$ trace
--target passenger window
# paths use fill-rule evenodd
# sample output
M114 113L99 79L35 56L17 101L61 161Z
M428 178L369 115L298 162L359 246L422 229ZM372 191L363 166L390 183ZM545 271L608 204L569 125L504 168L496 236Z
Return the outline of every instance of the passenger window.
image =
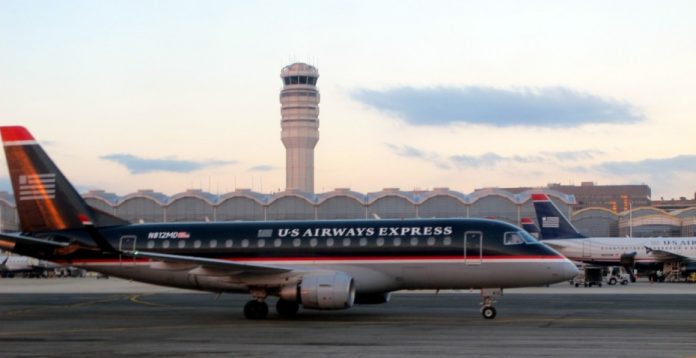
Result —
M393 244L396 248L397 247L401 245L401 238L397 237L393 239Z
M216 248L217 246L217 240L214 239L209 242L209 247L212 248Z
M378 238L377 238L376 242L377 246L381 247L382 246L384 245L384 238L380 237Z
M316 238L312 238L311 240L310 238L310 246L312 247L316 247L318 243L318 240Z
M177 244L178 248L182 249L185 248L186 244L186 241L184 240L179 240Z
M147 248L150 249L154 248L155 246L155 241L151 240L150 239L147 243Z
M249 245L249 240L247 239L243 239L241 243L241 245L243 248L247 248Z
M428 246L432 246L434 245L436 240L435 237L429 237L427 240L427 244Z
M233 240L229 239L225 241L225 246L226 248L230 248L233 247Z
M326 241L326 246L329 247L333 247L334 245L334 239L332 238L328 238Z
M445 237L443 240L443 244L446 246L450 246L452 242L452 241L451 237Z
M350 246L351 242L351 239L349 238L344 238L343 241L343 246L346 247Z
M520 235L516 232L506 232L504 235L504 244L507 245L516 245L524 243L524 241Z
M301 240L298 238L297 238L293 240L293 246L295 247L299 247L301 243Z
M265 239L258 239L257 243L257 247L261 248L264 247L265 247Z
M166 240L162 242L162 248L166 249L170 247L170 242L167 240Z
M194 248L200 248L201 246L201 241L199 240L195 240L194 243Z
M367 244L367 239L365 238L361 238L359 242L359 245L362 246L366 246Z
M282 243L281 239L278 238L274 240L274 247L280 247Z
M417 246L418 244L418 238L416 237L412 237L410 240L411 247L412 246Z

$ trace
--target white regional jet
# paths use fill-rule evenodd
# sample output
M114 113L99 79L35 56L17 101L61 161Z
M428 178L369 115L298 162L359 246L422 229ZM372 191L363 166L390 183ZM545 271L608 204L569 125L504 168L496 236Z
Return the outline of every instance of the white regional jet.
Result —
M533 194L532 198L540 231L540 238L543 242L556 249L571 260L587 263L609 266L625 266L631 273L634 266L661 269L665 263L675 262L680 264L687 271L696 271L696 237L654 237L650 238L634 237L586 237L579 232L561 212L555 204L544 194Z

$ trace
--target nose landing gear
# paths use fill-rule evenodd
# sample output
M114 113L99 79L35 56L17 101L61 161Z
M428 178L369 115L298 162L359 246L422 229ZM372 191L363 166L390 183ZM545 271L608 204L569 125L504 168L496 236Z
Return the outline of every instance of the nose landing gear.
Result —
M493 305L496 301L495 298L502 296L502 288L481 288L481 295L482 299L481 306L482 304L481 310L482 316L486 319L495 319L497 312Z

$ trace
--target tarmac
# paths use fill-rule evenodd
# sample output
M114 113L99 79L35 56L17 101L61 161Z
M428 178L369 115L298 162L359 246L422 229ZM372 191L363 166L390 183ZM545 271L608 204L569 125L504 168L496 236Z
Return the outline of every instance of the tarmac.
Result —
M274 300L269 299L271 313L265 321L250 321L243 318L242 307L249 297L245 295L218 295L153 286L117 279L0 279L0 357L123 356L252 356L411 357L434 356L520 357L696 357L696 285L681 283L656 283L640 282L626 286L576 288L565 284L543 287L507 290L496 305L498 318L486 321L479 314L479 291L424 291L395 293L390 303L379 305L362 305L339 311L320 311L302 310L295 319L282 319L273 313Z

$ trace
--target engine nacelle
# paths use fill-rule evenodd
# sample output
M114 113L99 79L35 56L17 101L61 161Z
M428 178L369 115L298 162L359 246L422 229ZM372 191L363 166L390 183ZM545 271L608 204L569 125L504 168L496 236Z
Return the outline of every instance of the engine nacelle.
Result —
M355 289L353 279L349 276L340 272L323 274L311 274L303 277L301 282L297 285L283 287L280 292L281 299L298 302L308 309L333 310L349 308L353 306L355 299Z

